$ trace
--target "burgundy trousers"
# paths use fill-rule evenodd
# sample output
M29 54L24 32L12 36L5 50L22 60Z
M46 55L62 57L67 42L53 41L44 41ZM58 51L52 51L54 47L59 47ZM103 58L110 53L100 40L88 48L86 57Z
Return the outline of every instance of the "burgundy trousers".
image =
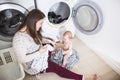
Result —
M50 61L49 59L48 61L48 67L46 71L47 72L53 72L57 74L62 77L75 80L82 80L83 76L84 75L80 75L70 71L71 70L67 70L67 69L62 67L55 63Z

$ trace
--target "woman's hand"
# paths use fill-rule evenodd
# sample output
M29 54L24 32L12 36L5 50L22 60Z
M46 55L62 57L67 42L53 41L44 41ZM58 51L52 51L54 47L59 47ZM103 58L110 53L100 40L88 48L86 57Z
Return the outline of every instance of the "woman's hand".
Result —
M48 51L47 50L48 45L43 45L45 46L41 46L39 50L40 52L41 53L46 52L44 51Z
M49 41L50 45L51 43L54 48L56 43L55 41L54 41Z

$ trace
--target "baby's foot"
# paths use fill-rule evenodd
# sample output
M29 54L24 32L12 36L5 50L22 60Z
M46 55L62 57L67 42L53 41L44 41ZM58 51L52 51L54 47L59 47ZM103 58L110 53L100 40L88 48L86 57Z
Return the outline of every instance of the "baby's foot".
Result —
M63 65L61 66L65 68L65 65Z

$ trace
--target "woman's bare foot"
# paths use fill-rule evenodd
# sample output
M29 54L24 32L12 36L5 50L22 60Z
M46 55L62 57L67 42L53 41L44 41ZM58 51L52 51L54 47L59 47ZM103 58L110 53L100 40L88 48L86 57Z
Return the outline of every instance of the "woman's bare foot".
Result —
M93 80L97 80L97 74L94 74L93 76Z
M84 76L85 80L97 80L97 74L88 74L90 75L86 75Z

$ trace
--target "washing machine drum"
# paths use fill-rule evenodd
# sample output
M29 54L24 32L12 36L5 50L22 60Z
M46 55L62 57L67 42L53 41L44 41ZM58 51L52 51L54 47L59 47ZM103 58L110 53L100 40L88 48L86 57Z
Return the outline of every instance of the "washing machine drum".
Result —
M5 37L13 37L15 33L18 29L21 24L24 20L25 16L23 13L17 10L13 9L7 9L0 11L0 35L4 36Z

